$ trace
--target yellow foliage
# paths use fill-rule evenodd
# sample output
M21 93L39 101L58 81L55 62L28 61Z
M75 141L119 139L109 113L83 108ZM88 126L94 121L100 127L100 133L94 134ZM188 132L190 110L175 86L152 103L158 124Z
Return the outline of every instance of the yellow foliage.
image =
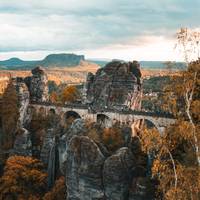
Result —
M162 143L162 139L160 134L156 128L149 129L148 130L145 126L142 131L142 134L140 135L141 143L142 150L146 153L151 152L153 150L158 150L160 147Z

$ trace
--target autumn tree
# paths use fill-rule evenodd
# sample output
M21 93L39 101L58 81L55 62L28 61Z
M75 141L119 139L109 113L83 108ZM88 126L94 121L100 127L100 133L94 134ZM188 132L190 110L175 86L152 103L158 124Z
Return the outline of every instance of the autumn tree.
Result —
M111 151L111 152L116 150L123 146L124 142L124 140L122 136L121 130L119 128L113 127L111 128L106 128L103 130L102 139L103 142L106 146L109 151Z
M181 123L177 120L176 124L169 126L162 136L155 128L150 129L144 128L140 136L141 144L143 152L148 155L148 164L150 168L150 172L149 174L153 180L158 181L157 192L157 199L171 200L180 199L190 199L197 200L199 197L199 177L200 179L199 169L196 163L195 155L193 150L188 139L188 135L184 133L191 132L190 128L186 122Z
M182 199L187 200L196 200L200 198L200 167L199 141L200 139L199 119L200 91L200 67L199 50L198 52L200 38L196 32L189 31L188 29L181 29L177 35L178 39L178 45L182 48L187 67L185 70L181 71L179 75L172 77L171 84L167 85L164 98L163 105L166 110L172 112L177 119L175 124L167 127L165 133L161 136L154 130L144 130L141 136L142 145L145 152L153 156L152 169L152 178L156 179L159 183L157 189L158 198L168 200ZM195 51L198 55L195 57ZM198 60L192 61L195 58Z
M51 190L52 191L47 192L43 198L41 199L44 200L65 200L66 198L66 190L65 179L62 175L60 178L56 180L55 184Z
M58 95L54 90L50 95L50 101L53 103L57 103L59 99Z
M19 118L18 99L15 86L13 81L11 79L7 87L7 88L4 93L2 100L2 112L1 110L2 116L3 134L2 140L1 144L3 149L7 150L11 148L13 144L15 135L15 131L17 127L18 118Z
M76 87L71 85L72 86L68 86L65 88L64 89L61 95L62 102L65 103L65 102L69 103L73 103L74 102L80 98L80 94L77 88Z
M55 81L48 81L48 88L50 95L52 92L56 92L58 89L58 87Z
M13 199L20 200L39 199L46 190L46 186L47 174L43 172L43 167L42 163L38 160L31 157L15 156L11 156L7 161L4 169L4 173L2 177L0 179L0 199L5 200L9 200Z
M178 46L181 49L187 65L187 69L182 73L182 81L177 84L176 89L173 95L182 99L183 108L182 113L184 112L184 114L191 127L192 133L192 145L194 149L196 156L197 162L200 168L200 149L199 138L200 140L199 131L199 125L198 125L200 121L197 116L199 111L193 108L197 108L200 104L200 68L200 31L190 30L186 28L182 28L177 34Z
M163 105L166 110L171 112L178 118L180 122L185 120L189 125L192 131L191 138L190 138L192 146L195 152L198 165L200 166L200 150L199 137L200 139L199 132L199 125L198 125L200 121L199 117L200 95L200 60L199 56L200 48L200 32L188 30L187 28L182 28L177 34L178 42L176 46L182 49L183 54L186 64L186 70L182 71L179 76L172 77L171 83L165 88L165 92L164 103ZM197 59L194 62L193 59Z

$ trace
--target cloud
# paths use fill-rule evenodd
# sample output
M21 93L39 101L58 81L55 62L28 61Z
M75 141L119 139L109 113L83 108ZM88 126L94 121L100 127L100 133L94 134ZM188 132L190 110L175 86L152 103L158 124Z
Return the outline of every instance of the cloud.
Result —
M133 45L134 47L146 45L153 42L152 37L163 37L167 39L171 39L178 28L183 26L196 27L200 26L198 19L200 18L199 8L200 4L199 0L193 0L189 1L181 0L167 0L163 1L157 0L100 0L56 0L58 1L48 0L37 1L31 0L8 0L10 1L0 0L0 52L27 51L80 51L100 49L106 47L120 45L126 47L127 44Z

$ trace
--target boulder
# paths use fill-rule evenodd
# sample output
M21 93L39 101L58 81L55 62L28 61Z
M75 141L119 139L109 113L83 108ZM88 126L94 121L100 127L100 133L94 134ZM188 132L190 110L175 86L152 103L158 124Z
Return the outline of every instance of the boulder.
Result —
M103 182L105 195L107 200L127 200L129 195L129 189L132 178L132 168L134 168L136 164L136 161L132 153L127 147L122 147L124 148L121 148L114 154L108 158L106 160L103 167Z
M67 190L67 200L90 200L94 199L99 200L104 198L104 193L102 181L102 169L105 158L101 152L98 147L89 137L85 136L74 136L70 141L67 154L66 182Z

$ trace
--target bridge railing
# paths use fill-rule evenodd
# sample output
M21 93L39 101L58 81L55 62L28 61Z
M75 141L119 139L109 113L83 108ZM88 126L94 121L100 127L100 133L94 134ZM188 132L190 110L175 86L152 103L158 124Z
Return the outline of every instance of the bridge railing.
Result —
M75 103L65 104L56 103L48 102L41 102L31 101L30 103L34 105L34 104L37 105L50 106L65 107L75 108L88 109L88 105Z
M150 116L155 117L168 118L175 119L174 115L170 113L162 112L154 112L140 111L128 109L123 109L121 110L109 108L99 109L95 109L90 105L77 103L65 104L58 104L50 102L39 102L31 101L31 104L39 105L50 106L55 106L64 107L68 108L87 109L92 113L102 112L103 113L108 112L112 112L122 114L139 115Z

